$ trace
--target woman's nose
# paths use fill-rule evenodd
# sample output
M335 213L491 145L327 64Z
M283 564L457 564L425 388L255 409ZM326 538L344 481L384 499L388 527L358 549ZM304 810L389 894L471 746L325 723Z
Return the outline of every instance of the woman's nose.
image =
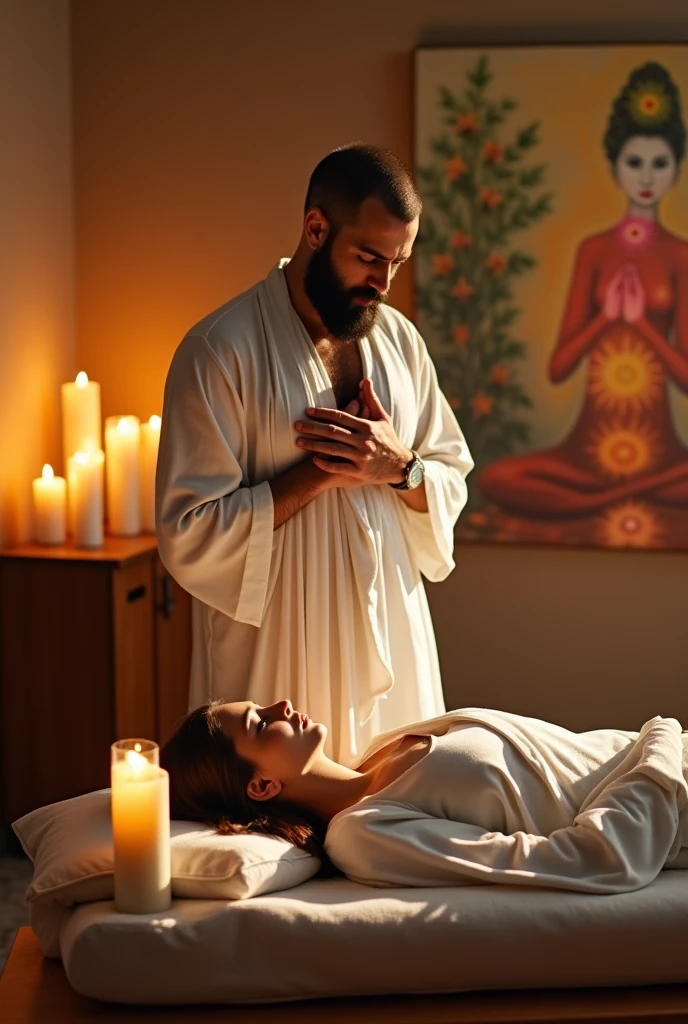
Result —
M291 701L287 699L279 702L278 707L282 715L287 718L291 717L293 713L293 707Z

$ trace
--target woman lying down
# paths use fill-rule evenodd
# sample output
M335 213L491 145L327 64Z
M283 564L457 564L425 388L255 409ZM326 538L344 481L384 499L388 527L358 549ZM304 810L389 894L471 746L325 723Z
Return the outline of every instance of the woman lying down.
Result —
M577 734L545 721L479 708L462 709L379 736L355 770L329 759L323 752L326 727L297 712L287 700L263 708L251 702L207 704L190 713L165 747L160 761L170 773L172 817L213 823L221 833L259 832L283 838L323 858L323 851L348 878L373 886L437 886L483 883L519 884L594 893L618 893L643 888L665 867L688 867L688 735L675 718L652 718L637 733L606 728Z

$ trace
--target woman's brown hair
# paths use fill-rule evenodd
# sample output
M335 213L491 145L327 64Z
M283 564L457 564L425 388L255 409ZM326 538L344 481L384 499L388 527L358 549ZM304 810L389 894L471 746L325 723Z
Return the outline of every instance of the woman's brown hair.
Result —
M328 873L329 863L323 848L326 825L317 815L303 807L276 799L266 803L252 801L247 794L247 787L255 771L254 765L237 754L233 741L223 731L215 709L224 702L218 700L209 702L189 713L160 752L160 765L169 772L170 790L170 810L172 818L202 822L214 826L221 835L236 835L250 833L274 836L308 852L321 859L321 873Z

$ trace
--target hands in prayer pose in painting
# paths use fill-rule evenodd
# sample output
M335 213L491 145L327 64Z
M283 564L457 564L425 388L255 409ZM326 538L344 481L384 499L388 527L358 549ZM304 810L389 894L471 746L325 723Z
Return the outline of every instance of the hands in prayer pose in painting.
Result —
M657 546L682 540L675 534L681 511L688 508L688 451L677 435L671 413L668 388L670 381L688 394L688 242L670 233L659 221L659 204L677 178L685 152L686 135L677 88L665 68L653 63L634 70L614 105L603 142L614 179L627 197L627 211L620 223L602 233L586 238L579 248L559 339L548 368L552 383L564 382L587 356L585 398L578 420L562 443L549 450L498 460L483 471L480 483L485 495L503 508L524 516L551 520L594 516L596 540L609 544L638 541ZM688 542L688 531L684 525L682 543Z

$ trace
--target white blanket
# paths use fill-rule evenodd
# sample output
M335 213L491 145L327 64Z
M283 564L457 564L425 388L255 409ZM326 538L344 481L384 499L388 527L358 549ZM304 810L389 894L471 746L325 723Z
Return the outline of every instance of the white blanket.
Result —
M366 752L367 757L401 734L432 735L430 752L392 784L332 818L325 847L333 862L352 880L375 886L434 886L494 882L596 893L624 893L648 885L665 866L686 866L688 840L688 735L675 718L653 718L637 733L606 729L577 734L537 719L470 707L381 736Z

